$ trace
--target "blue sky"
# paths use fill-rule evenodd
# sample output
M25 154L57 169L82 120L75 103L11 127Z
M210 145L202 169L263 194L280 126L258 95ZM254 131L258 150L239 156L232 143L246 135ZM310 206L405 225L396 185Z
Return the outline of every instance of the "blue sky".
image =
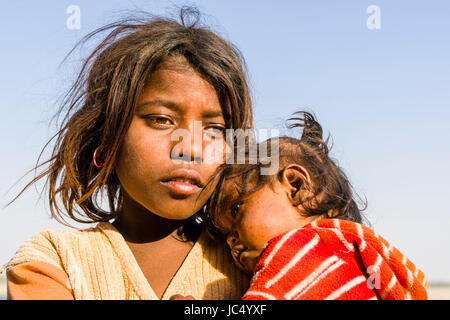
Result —
M136 8L159 14L170 13L173 5L194 4L203 12L205 22L238 47L247 61L254 100L256 128L277 128L294 111L305 108L314 112L326 131L332 134L334 145L331 153L348 175L356 190L368 200L367 216L375 230L409 256L428 276L431 281L450 281L450 258L447 247L450 242L450 211L446 203L450 196L449 142L450 95L450 2L443 0L424 1L398 0L366 1L361 0L321 1L197 1L74 1L25 1L4 3L0 12L0 38L2 42L0 83L1 89L0 111L1 115L0 202L0 263L6 262L22 242L43 229L65 229L50 219L45 196L39 201L37 189L42 188L42 183L30 189L16 202L7 209L2 208L33 175L18 184L12 186L27 170L33 167L44 144L54 134L56 127L50 120L59 105L61 98L73 80L82 58L89 54L89 46L75 52L65 65L59 66L63 58L82 36ZM69 5L79 5L81 26L80 30L69 30L65 24L69 16L66 12ZM369 30L365 24L370 15L365 11L370 4L380 7L381 29Z

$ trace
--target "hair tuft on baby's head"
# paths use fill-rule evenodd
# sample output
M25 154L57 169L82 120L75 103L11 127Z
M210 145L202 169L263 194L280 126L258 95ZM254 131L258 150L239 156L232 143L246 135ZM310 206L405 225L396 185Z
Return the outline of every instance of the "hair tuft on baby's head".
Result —
M313 147L327 155L328 155L329 151L328 143L329 139L323 140L323 130L321 125L317 121L315 116L311 113L304 111L298 111L293 114L297 117L292 117L287 120L288 122L293 121L298 121L287 125L288 128L291 129L299 127L302 127L303 129L302 135L300 140L305 143Z

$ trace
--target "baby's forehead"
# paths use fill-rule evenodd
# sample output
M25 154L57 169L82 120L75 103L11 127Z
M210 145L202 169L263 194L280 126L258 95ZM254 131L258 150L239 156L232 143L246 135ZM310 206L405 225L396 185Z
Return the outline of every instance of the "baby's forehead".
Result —
M233 177L225 180L222 189L222 203L228 203L239 198L241 196L242 192L242 178L240 177Z
M238 175L234 175L226 178L222 186L222 191L221 189L222 197L222 204L231 204L237 200L241 200L251 195L251 191L260 181L258 177L252 174L249 175L245 174Z

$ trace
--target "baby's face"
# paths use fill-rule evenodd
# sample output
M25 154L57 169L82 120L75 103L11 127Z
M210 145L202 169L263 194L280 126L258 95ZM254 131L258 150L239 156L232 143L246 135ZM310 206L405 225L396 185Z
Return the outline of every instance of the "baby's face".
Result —
M299 212L297 207L293 205L289 197L289 188L278 181L274 181L272 185L266 185L257 191L239 200L237 193L229 184L224 189L231 198L222 212L219 223L220 231L224 233L236 265L242 270L252 274L265 243L274 237L293 229L299 228L306 224L305 218Z

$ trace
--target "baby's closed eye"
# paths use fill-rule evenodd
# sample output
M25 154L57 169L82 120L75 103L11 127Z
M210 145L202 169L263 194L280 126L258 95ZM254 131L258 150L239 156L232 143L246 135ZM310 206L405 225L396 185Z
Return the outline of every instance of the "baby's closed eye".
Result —
M230 213L233 218L235 218L239 212L240 207L240 203L235 203L237 204L232 205L230 209Z

